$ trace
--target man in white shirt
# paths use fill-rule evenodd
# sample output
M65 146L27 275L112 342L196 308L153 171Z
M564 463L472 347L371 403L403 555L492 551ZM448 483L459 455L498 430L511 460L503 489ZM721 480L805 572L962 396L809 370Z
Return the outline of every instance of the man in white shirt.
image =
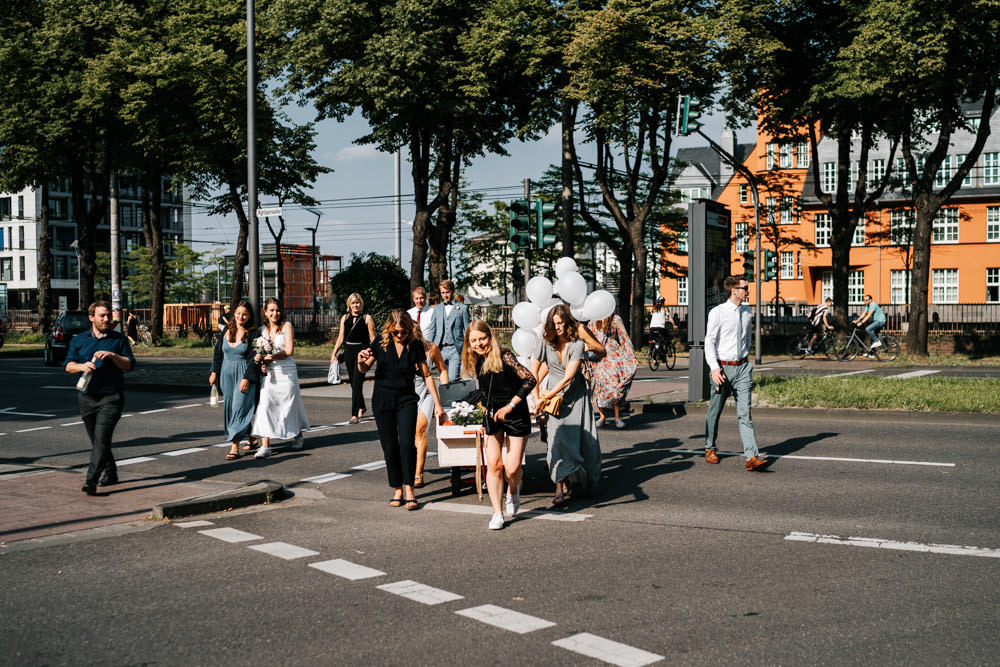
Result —
M427 304L426 292L424 287L419 286L412 291L412 300L415 305L407 311L413 321L419 325L424 339L430 341L433 324L432 315L432 307Z
M746 471L757 471L767 464L767 460L759 456L750 410L750 400L753 387L752 366L749 361L752 315L750 308L743 303L747 295L748 284L744 277L728 276L722 285L730 297L709 312L705 336L704 353L706 362L711 370L713 389L706 421L705 459L708 463L717 464L719 459L716 449L716 437L719 419L727 397L731 393L735 396L740 433L746 460L745 467Z

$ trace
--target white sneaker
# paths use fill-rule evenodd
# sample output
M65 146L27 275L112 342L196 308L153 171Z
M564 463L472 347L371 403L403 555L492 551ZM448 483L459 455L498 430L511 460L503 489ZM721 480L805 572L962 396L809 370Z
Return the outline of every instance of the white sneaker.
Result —
M512 494L509 490L506 497L505 510L506 514L512 516L516 515L520 505L520 483L516 489Z
M882 342L880 340L876 340L876 341L872 343L871 348L873 349L882 346Z
M494 513L489 523L489 530L501 530L504 526L504 515L500 513Z
M602 418L600 418L596 420L595 424L597 427L601 427L605 424L606 420Z
M260 459L265 458L271 455L272 451L270 447L261 446L254 455L254 459Z
M300 433L295 437L291 446L291 449L297 451L304 449L304 436Z
M626 426L625 422L621 419L617 419L616 421L615 419L615 424L616 428L620 429L624 429Z

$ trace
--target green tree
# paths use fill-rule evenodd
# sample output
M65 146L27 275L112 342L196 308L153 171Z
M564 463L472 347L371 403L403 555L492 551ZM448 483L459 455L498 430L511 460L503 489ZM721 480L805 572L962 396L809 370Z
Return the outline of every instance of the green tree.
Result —
M391 310L395 308L408 308L410 304L410 294L408 276L393 258L375 253L366 254L353 254L350 263L346 268L331 279L330 284L337 308L346 312L346 298L353 293L358 293L364 300L365 308L375 321L376 334L380 331Z

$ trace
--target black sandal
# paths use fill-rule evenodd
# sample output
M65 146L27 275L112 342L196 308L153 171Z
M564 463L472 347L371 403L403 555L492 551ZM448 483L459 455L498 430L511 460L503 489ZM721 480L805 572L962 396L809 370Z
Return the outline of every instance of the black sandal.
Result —
M419 507L419 502L414 498L412 499L407 499L405 502L406 509L409 511L417 510Z
M398 507L402 506L403 502L403 497L395 497L389 500L389 506L394 507Z

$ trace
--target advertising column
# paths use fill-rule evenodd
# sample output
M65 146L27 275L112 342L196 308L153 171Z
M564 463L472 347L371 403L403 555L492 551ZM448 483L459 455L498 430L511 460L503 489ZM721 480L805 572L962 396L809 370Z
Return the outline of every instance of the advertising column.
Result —
M731 247L730 212L726 206L710 200L698 199L689 204L688 244L689 276L688 341L690 346L689 367L689 402L703 401L709 399L709 373L704 361L704 341L708 311L727 298L723 288L723 281L731 273Z

